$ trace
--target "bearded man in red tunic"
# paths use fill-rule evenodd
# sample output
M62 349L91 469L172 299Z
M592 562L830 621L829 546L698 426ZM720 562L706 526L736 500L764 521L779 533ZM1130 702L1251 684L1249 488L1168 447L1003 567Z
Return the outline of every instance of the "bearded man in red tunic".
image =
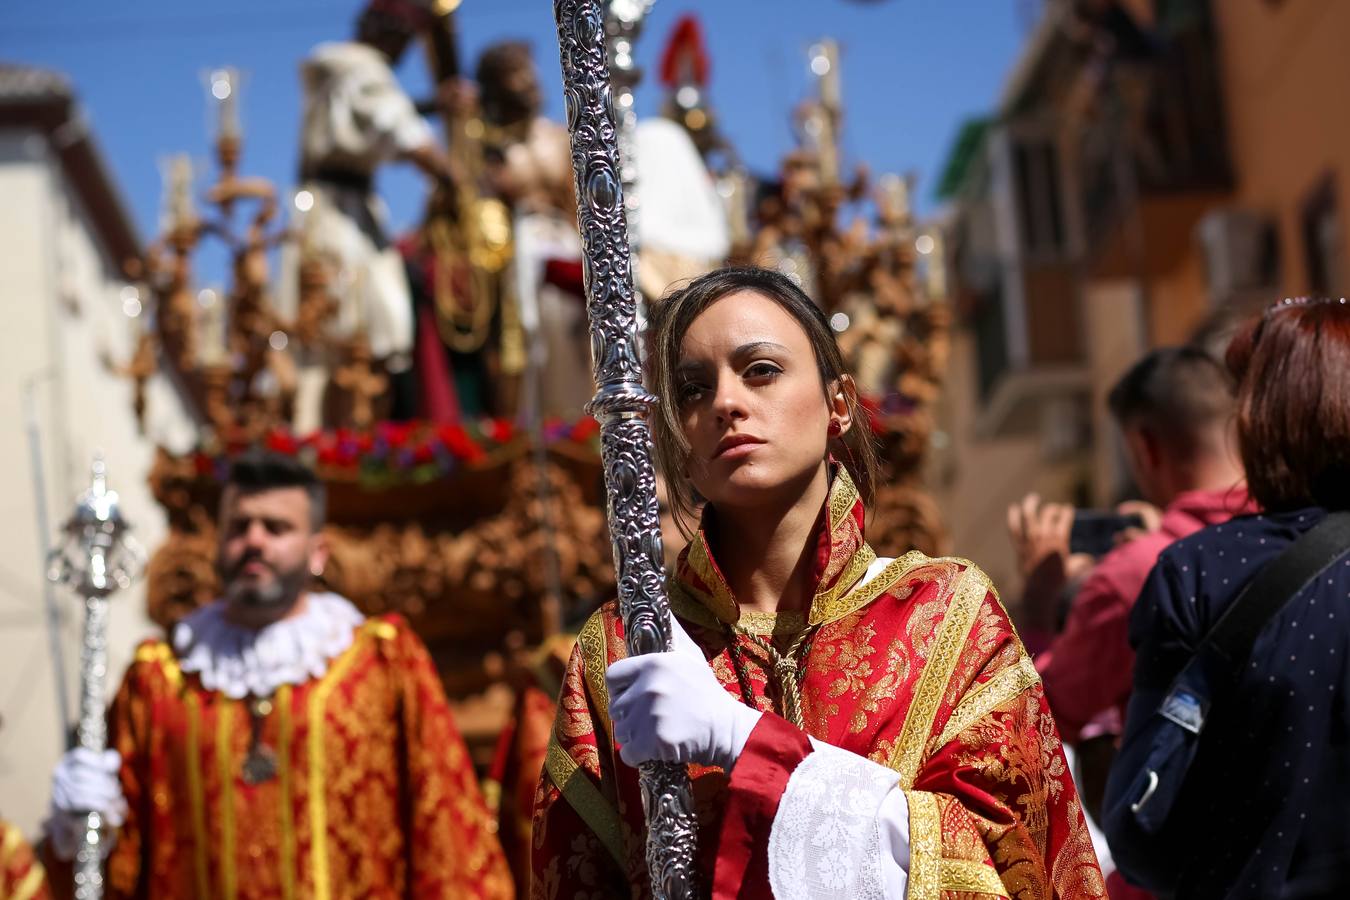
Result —
M148 641L139 648L109 711L110 752L70 751L57 767L50 825L54 856L70 860L85 811L98 810L116 829L107 866L107 895L116 898L170 897L221 898L441 898L513 896L512 882L465 748L425 646L397 614L368 619L338 594L308 590L310 579L321 574L329 550L322 532L325 491L312 472L287 456L252 452L236 461L221 499L219 564L225 596L180 621L168 641Z

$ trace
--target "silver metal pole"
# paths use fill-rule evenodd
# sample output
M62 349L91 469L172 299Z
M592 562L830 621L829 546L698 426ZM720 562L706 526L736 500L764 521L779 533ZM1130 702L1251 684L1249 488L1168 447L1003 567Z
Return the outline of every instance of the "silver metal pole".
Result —
M671 611L666 591L658 507L646 412L656 399L643 386L637 335L637 313L617 145L617 127L605 46L606 5L600 0L554 0L574 171L593 362L597 392L587 409L600 421L609 528L617 570L617 588L629 655L668 651L672 646ZM645 763L639 769L647 827L646 855L653 896L659 900L692 898L698 895L695 861L696 825L686 769L679 764Z
M144 561L144 553L129 533L129 527L121 515L118 494L107 489L105 464L101 456L94 457L91 488L80 498L74 513L64 527L64 539L49 555L48 580L70 586L84 597L85 613L81 659L81 690L77 740L78 746L100 753L107 747L105 704L107 673L108 598L112 593L128 586ZM84 835L75 857L74 884L76 900L101 900L103 893L103 821L99 811L86 813Z

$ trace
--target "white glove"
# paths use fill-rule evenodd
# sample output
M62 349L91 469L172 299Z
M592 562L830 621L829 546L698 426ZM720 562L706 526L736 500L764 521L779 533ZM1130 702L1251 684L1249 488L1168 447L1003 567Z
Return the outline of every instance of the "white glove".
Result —
M610 711L622 761L632 766L649 761L701 764L720 767L729 772L739 756L762 713L739 702L719 683L702 651L672 617L674 651L642 655L618 661L609 667L606 676L610 693Z
M57 855L63 859L72 859L83 835L85 824L84 816L89 812L99 812L107 828L115 829L125 824L128 808L120 783L121 756L114 749L99 753L80 746L64 754L54 771L52 782L52 813L46 825ZM105 852L112 847L112 840L105 840Z

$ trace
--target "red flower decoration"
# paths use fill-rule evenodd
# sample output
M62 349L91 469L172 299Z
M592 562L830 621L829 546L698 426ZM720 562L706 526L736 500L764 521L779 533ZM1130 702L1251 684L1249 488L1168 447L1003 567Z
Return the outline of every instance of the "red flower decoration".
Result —
M476 462L482 460L486 455L482 448L475 443L462 426L456 425L443 425L438 428L438 436L447 449L455 457L467 462Z
M382 422L377 425L377 430L392 449L400 449L406 446L414 429L414 425L409 423Z
M299 448L299 444L293 436L287 432L278 429L269 433L265 442L268 449L288 455L295 455Z
M599 422L594 418L590 416L584 416L575 423L572 428L569 436L571 440L581 443L589 440L599 432L600 428Z

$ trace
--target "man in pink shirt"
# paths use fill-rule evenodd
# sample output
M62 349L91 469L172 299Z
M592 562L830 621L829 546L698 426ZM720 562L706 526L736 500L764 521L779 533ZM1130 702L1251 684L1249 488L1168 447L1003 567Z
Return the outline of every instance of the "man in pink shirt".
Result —
M1128 638L1128 615L1161 550L1174 541L1240 514L1254 511L1247 494L1232 429L1234 411L1231 380L1222 366L1199 348L1185 347L1154 350L1134 365L1113 388L1107 402L1121 430L1131 473L1145 500L1164 510L1155 530L1134 534L1095 565L1075 594L1062 631L1035 660L1063 739L1070 743L1105 732L1117 735L1131 688L1134 657ZM1021 514L1041 514L1033 502ZM1054 519L1057 514L1048 507L1043 514ZM1062 551L1067 556L1067 525Z
M1130 612L1161 551L1171 543L1205 527L1254 510L1248 498L1232 425L1235 412L1232 381L1224 367L1199 348L1186 347L1155 350L1136 363L1112 389L1107 401L1121 431L1131 475L1147 503L1124 503L1119 511L1143 513L1147 530L1125 532L1116 548L1097 562L1068 550L1073 508L1060 504L1042 504L1034 494L1009 510L1009 527L1027 578L1022 627L1064 742L1075 747L1080 794L1091 816L1096 818L1133 683L1134 654L1127 637ZM1106 857L1102 858L1114 900L1146 900L1151 895L1125 884ZM1060 633L1054 634L1060 597L1079 582Z

